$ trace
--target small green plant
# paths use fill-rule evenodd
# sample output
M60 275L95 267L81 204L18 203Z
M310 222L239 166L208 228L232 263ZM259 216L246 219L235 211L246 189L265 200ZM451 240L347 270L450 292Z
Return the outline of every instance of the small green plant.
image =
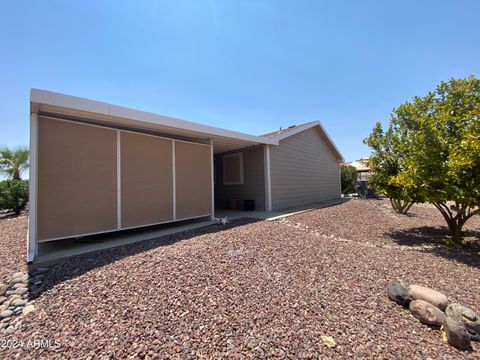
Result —
M347 194L355 192L355 186L357 179L357 169L354 167L350 165L341 165L340 169L341 171L341 187L342 193L346 195Z
M445 238L441 240L443 241L442 242L448 247L453 248L456 244L452 238Z
M406 214L414 203L414 202L408 200L404 200L396 198L390 198L390 201L391 205L395 212L399 214Z
M18 216L23 208L24 209L28 201L29 192L28 189L28 181L8 179L8 180L0 181L0 209L2 209L15 212Z

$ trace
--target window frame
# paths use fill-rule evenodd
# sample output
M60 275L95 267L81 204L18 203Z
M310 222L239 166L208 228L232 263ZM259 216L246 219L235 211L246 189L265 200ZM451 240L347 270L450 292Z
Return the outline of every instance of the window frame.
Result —
M236 152L238 153L227 154L229 155L224 155L222 159L223 184L226 185L243 185L244 183L244 175L243 156L243 152ZM225 160L234 157L238 157L239 159L239 169L240 179L237 181L226 181L225 172L226 167L225 166Z

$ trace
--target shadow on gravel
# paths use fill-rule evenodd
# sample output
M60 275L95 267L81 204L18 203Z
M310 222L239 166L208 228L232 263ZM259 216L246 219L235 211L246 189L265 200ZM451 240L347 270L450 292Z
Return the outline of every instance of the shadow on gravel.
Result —
M433 254L451 260L457 261L473 267L480 268L480 231L472 230L466 230L463 235L467 240L467 244L462 247L448 247L443 241L449 237L448 229L445 227L438 227L424 226L388 232L384 234L389 237L399 245L415 247L420 251Z
M17 218L18 217L22 215L23 214L20 214L18 215L13 212L3 212L1 213L0 214L0 220L9 219Z
M160 247L171 245L178 242L192 239L202 235L219 232L254 223L262 220L250 218L241 218L233 220L227 225L216 224L208 225L204 227L163 236L158 238L143 241L100 251L79 255L61 260L47 269L39 269L29 268L29 299L33 300L37 298L44 292L60 283L80 276L93 269L104 266L127 257L154 249ZM38 281L41 276L41 285L35 285Z

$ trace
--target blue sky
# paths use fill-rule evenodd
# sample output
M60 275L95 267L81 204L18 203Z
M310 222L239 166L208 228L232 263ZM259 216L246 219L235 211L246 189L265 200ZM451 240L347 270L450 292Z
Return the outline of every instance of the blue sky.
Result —
M377 121L387 122L392 109L413 96L425 94L441 80L480 74L480 1L427 1L230 1L226 0L158 1L17 1L3 1L0 20L0 145L28 144L29 88L34 87L75 95L253 134L258 134L317 119L321 121L348 161L368 155L369 150L362 142Z

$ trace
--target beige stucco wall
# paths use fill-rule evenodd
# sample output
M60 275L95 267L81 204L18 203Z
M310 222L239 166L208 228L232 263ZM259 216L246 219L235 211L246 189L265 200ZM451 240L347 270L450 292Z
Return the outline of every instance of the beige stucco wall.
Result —
M314 127L280 141L279 146L271 146L270 154L271 172L272 210L279 210L299 206L330 199L339 198L341 193L340 186L339 163L328 143L322 134Z
M241 185L225 185L223 180L223 163L222 156L216 157L216 173L215 196L215 202L217 207L222 209L226 207L228 199L234 197L240 199L240 207L243 207L243 200L255 200L257 210L265 210L265 193L264 162L263 147L260 146L232 152L232 153L243 152L243 167L244 183Z

